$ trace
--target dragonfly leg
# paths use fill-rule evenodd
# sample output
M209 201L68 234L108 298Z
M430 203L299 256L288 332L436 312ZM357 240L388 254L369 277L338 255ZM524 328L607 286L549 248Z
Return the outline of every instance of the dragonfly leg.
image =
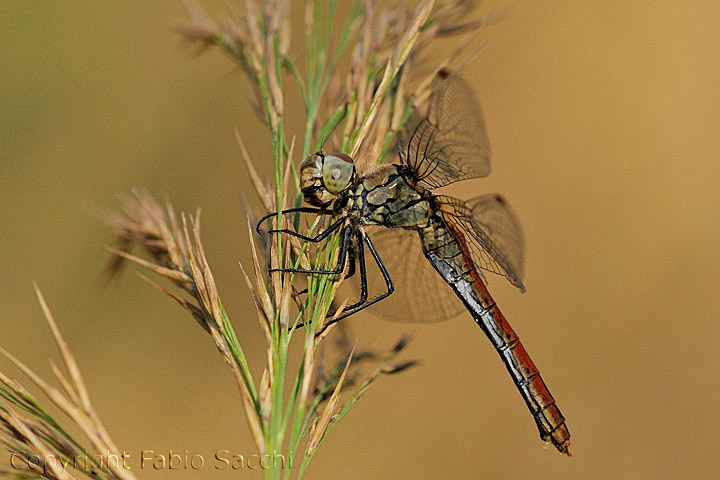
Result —
M312 236L307 236L294 231L289 229L277 229L269 230L267 234L280 233L289 235L300 239L306 241L314 243L318 243L328 237L329 235L342 226L343 222L345 222L345 218L340 218L330 225L325 231L321 232L316 235Z
M356 254L356 244L350 242L348 250L348 257L349 261L348 270L347 274L345 275L345 279L348 279L355 275L356 271L356 265L357 261ZM359 248L363 248L361 244Z
M385 281L387 290L380 295L368 301L367 298L367 279L364 261L364 254L362 247L358 251L360 261L361 281L361 301L356 304L346 308L341 315L328 321L316 335L321 335L327 327L374 304L387 297L394 292L394 285L390 276L384 264L380 258L370 238L362 231L362 238L370 251ZM329 314L330 317L335 314ZM364 296L365 301L362 301Z
M353 304L345 306L345 309L350 310L357 308L366 302L368 297L367 280L366 265L365 261L364 248L362 233L358 232L356 236L357 254L357 259L351 257L352 262L351 265L353 272L348 274L346 278L351 277L354 273L355 268L354 267L355 259L359 264L360 272L361 292L359 300ZM336 312L330 312L327 317L332 317Z
M348 249L348 257L349 261L348 272L345 277L346 280L354 276L356 269L356 263L357 261L355 251L355 246L351 243ZM294 295L300 296L298 295L308 294L308 289L306 288L299 291L293 291ZM302 324L298 326L303 326ZM362 248L362 244L360 247Z
M269 269L269 272L276 272L274 271L297 273L334 275L342 273L345 267L346 259L348 255L348 248L352 227L351 225L347 225L344 229L343 233L343 237L340 248L338 264L335 269L331 270L309 269L281 268ZM306 239L310 241L319 241L325 238L331 233L339 228L345 219L341 218L333 224L325 231L312 238L320 238L315 240L303 236L294 232L286 232L280 231L284 233L289 233L295 236Z
M350 271L345 278L350 278L355 272L355 263L360 262L361 288L361 293L360 300L352 305L346 306L346 309L356 308L367 300L367 292L366 269L364 254L364 247L362 242L362 238L359 233L356 237L357 247L350 243L348 250L348 255L350 263L349 268ZM298 323L295 328L301 328L305 326L305 323ZM333 312L327 315L331 318L335 313ZM298 293L308 293L307 288L305 290ZM355 252L355 248L357 248L357 258Z
M297 208L287 209L282 211L282 215L293 213L313 213L322 214L323 210L319 208L311 207L301 207ZM261 218L256 225L256 229L257 233L261 234L261 226L264 222L273 218L277 217L278 212L274 212L266 215Z
M354 276L356 269L356 263L357 261L355 251L355 246L351 243L348 249L348 255L349 263L348 272L345 277L346 280ZM308 294L308 289L306 288L299 291L295 291L292 293L296 296ZM301 324L297 326L301 327L305 325ZM362 248L362 244L360 247ZM364 256L363 259L364 262Z

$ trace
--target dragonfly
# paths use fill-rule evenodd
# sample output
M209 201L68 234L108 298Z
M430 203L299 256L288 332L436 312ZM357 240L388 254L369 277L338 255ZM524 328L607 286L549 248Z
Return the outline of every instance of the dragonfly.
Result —
M461 311L467 311L495 348L530 411L543 441L552 443L560 453L570 455L570 435L565 420L534 363L488 291L483 271L500 274L523 292L523 242L519 224L504 198L496 194L481 195L466 201L432 192L436 189L463 180L487 176L491 170L489 142L480 106L470 86L457 74L441 69L432 81L425 114L414 111L398 135L397 147L400 163L380 165L365 175L359 175L354 160L346 154L317 152L302 162L300 170L300 186L305 201L311 205L285 210L281 213L311 213L332 219L326 229L314 235L305 235L289 228L269 229L268 233L287 234L309 242L323 242L334 232L341 232L337 266L331 270L287 268L277 270L309 274L340 275L349 262L346 277L353 276L359 268L359 300L347 306L339 314L330 313L325 327L384 300L398 288L411 298L401 313L409 320L440 321L454 316ZM383 293L370 297L365 248L370 252L384 283ZM402 245L419 244L422 251L421 259L433 268L419 269ZM392 247L394 261L401 268L389 269L375 246L381 244ZM262 223L278 216L276 212L263 217L258 225L258 233Z

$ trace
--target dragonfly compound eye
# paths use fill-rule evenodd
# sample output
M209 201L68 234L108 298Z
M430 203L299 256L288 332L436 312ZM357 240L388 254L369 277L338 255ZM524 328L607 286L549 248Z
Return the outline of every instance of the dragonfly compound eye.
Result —
M306 201L312 205L320 207L325 207L335 200L338 194L345 189L352 179L354 172L353 160L347 155L340 153L325 154L321 151L308 157L301 165L301 190Z
M345 189L352 179L354 171L354 164L352 158L347 155L340 153L333 153L325 155L322 169L323 181L324 186L329 192L336 195Z

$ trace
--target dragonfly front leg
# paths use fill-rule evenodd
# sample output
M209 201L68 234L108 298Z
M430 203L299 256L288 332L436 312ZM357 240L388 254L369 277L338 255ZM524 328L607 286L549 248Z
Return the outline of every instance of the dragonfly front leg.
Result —
M273 229L268 231L268 234L280 233L289 235L300 239L306 241L314 243L318 243L328 237L329 235L342 226L343 222L345 222L345 218L340 218L329 226L325 231L321 232L316 235L312 236L307 236L294 231L289 229Z
M322 209L313 207L300 207L298 208L287 209L282 211L282 216L290 213L309 213L324 214L328 213ZM278 212L274 212L266 215L261 218L258 222L256 226L256 230L259 235L261 232L261 226L264 222L273 218L277 217Z
M356 269L356 250L357 246L351 242L348 249L348 258L349 260L348 271L345 276L345 279L348 279L355 275ZM306 288L299 291L293 289L293 295L298 298L301 295L308 294L308 289ZM305 325L301 323L297 327L302 327Z
M352 229L352 225L347 224L343 230L343 237L341 242L338 263L335 269L331 270L311 269L281 268L270 269L269 272L276 272L274 271L297 273L334 275L342 273L345 267L346 259L348 255L348 246ZM305 236L287 229L276 230L272 230L268 233L283 233L312 242L318 242L324 239L341 226L345 219L341 218L330 226L328 229L313 237Z
M279 233L292 236L308 242L317 243L321 242L342 225L346 218L340 218L333 223L324 231L313 236L309 236L301 234L290 229L272 229L267 232L269 235ZM340 263L337 268L331 271L325 270L282 269L278 268L274 269L269 269L269 273L277 271L284 272L330 274L337 274L344 269L344 258L347 245L345 241L342 246L340 262L343 262L341 266ZM282 211L283 215L287 213L316 213L320 215L324 215L330 213L322 209L311 207L301 207ZM267 220L277 215L277 211L261 218L256 226L256 231L260 234L261 225Z

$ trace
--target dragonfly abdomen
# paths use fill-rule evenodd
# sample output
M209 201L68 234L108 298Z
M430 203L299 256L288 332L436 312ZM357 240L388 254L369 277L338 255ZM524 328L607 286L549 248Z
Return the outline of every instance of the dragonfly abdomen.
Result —
M437 216L429 226L420 230L424 254L429 261L462 301L475 321L490 340L502 359L514 382L525 401L535 421L542 439L551 442L562 453L569 454L570 435L562 415L532 360L515 333L493 300L473 262L461 232L452 232Z
M524 399L535 421L542 439L551 442L562 453L569 454L570 435L562 415L537 368L518 337L494 302L490 307L482 310L479 315L475 312L471 312L474 319L494 344L513 380ZM483 284L482 289L487 291ZM477 279L481 284L483 280Z

